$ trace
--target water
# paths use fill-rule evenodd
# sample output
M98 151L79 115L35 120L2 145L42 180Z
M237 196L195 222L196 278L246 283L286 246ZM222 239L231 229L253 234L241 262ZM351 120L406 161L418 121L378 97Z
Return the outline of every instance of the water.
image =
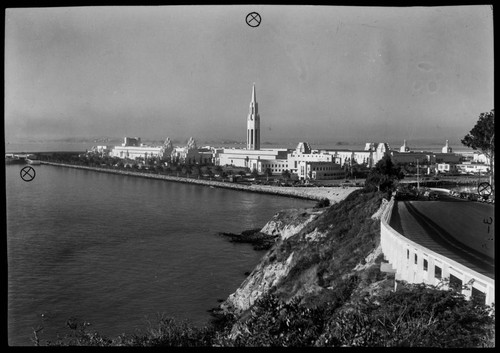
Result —
M110 337L146 328L145 319L154 320L157 313L165 313L203 326L210 318L208 310L218 305L218 298L225 298L237 288L245 278L244 273L253 269L264 253L256 251L248 244L234 244L216 234L220 231L237 233L243 230L262 227L277 211L287 208L309 207L313 205L311 201L170 182L43 165L35 166L36 176L32 182L22 181L19 172L23 165L6 165L8 284L8 345L31 345L32 329L43 324L42 339L54 340L56 335L70 332L66 327L67 318L74 317L92 323L92 328Z
M92 146L99 145L120 146L123 141L120 139L113 139L106 142L74 142L56 141L34 142L7 142L5 146L6 153L32 152L67 151L83 151L90 150ZM360 141L343 142L333 141L308 141L313 149L337 149L364 150L366 142ZM414 151L420 151L441 152L443 146L445 141L439 141L426 139L408 140L409 147ZM295 149L300 141L290 141L288 138L274 142L264 142L261 148L284 148ZM225 143L214 141L199 141L198 145L209 145L230 148L244 148L245 143ZM472 150L461 144L460 141L451 140L449 143L454 152L458 153ZM383 142L389 142L389 146L393 149L399 150L403 143L403 139L397 139ZM156 145L161 145L164 140L150 141L143 139L144 143ZM185 142L173 143L176 145L185 145Z

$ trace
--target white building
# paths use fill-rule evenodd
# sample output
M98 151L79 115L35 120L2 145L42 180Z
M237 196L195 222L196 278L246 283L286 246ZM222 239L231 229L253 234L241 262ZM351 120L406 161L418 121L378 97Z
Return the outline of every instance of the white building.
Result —
M406 140L404 140L403 146L400 147L400 152L404 153L405 152L409 152L410 150L410 149L407 145Z
M120 146L115 146L110 154L113 157L118 157L122 159L131 159L142 158L146 159L154 157L162 156L165 151L165 145L161 146L148 146L142 143L140 138L136 138L124 137L124 143ZM166 142L171 140L167 138Z
M485 155L485 154L478 152L474 152L472 161L475 163L480 163L489 165L490 163L490 158Z
M324 162L302 161L298 161L298 167L297 174L300 180L327 180L345 178L345 172L340 165L332 162Z
M365 166L371 168L386 155L389 155L390 151L390 146L386 143L370 143L366 143L364 150L335 149L328 149L320 150L319 153L329 154L333 156L333 161L343 167L345 164L352 165L356 164Z
M89 152L97 154L103 156L107 156L111 154L113 148L112 146L98 145L99 146L94 146L91 148Z
M438 173L449 173L454 174L458 172L458 169L456 164L444 163L437 163L436 165L436 169Z
M300 142L295 150L291 152L287 155L288 164L287 169L292 173L298 174L300 178L299 167L300 162L309 162L334 163L335 159L333 155L324 153L320 153L316 150L312 150L308 142Z
M217 160L217 164L223 166L228 166L245 167L251 170L255 169L259 172L264 172L266 167L270 167L273 171L273 173L278 173L279 169L288 168L288 161L287 159L288 149L270 149L252 150L231 148L233 149L223 149L222 153L219 153Z
M277 174L288 168L288 163L287 159L288 149L260 149L260 116L257 105L255 83L252 88L252 96L249 108L249 113L247 117L247 130L246 134L247 142L247 149L238 149L234 148L228 149L224 148L223 151L218 153L215 158L215 164L223 166L232 166L249 168L251 170L255 169L260 173L264 173L267 168L271 169L273 174Z
M490 166L485 164L472 164L465 163L461 164L457 164L456 167L459 173L464 174L471 174L469 175L476 174L484 174L489 172L490 170Z
M442 149L442 153L448 154L446 153L452 153L452 149L453 148L449 147L449 143L447 139L445 145Z
M181 163L194 164L200 162L200 158L198 150L197 145L193 137L190 137L185 147L175 147L171 153L171 157L173 161L176 161Z

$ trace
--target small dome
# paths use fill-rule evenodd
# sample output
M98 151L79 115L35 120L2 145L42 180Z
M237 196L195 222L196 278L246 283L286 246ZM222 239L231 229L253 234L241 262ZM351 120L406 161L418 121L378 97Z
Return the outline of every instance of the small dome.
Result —
M309 144L310 143L304 142L300 142L297 146L296 151L299 153L306 154L310 154L311 152L311 148Z

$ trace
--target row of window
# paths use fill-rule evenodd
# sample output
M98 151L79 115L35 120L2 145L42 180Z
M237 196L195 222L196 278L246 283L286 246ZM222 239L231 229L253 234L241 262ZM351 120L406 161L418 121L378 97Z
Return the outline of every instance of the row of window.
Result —
M282 163L284 164L271 164L267 166L272 169L277 168L283 168L287 169L285 167L289 166L288 165L287 163Z
M435 271L434 275L436 279L441 279L442 277L442 270L439 266L435 265ZM423 261L423 269L424 271L428 271L428 261L429 260L425 259ZM418 262L418 258L417 254L414 254L414 264L417 264ZM410 257L410 252L407 248L407 259L411 258Z
M451 274L449 276L449 286L457 291L461 291L463 283L461 279ZM486 294L477 289L472 286L471 296L474 300L480 303L486 303ZM434 277L439 280L442 279L442 268L436 265L434 267ZM427 259L423 259L423 271L428 271L428 263ZM417 254L414 254L414 263L417 264L418 260ZM407 259L410 260L410 252L407 248Z
M314 171L329 171L337 168L332 167L328 166L330 167L312 167L311 170Z

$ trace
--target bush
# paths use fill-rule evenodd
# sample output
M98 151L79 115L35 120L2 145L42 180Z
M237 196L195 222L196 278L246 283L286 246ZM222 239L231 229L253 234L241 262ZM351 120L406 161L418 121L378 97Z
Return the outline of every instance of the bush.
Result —
M343 308L331 320L325 333L318 342L319 345L348 346L368 346L391 347L399 346L416 347L438 347L447 348L470 347L483 347L494 346L494 309L485 305L478 305L471 301L466 300L463 295L451 290L445 291L424 284L412 285L404 284L401 290L377 297L368 297Z
M320 208L322 208L330 206L330 202L329 199L325 198L319 200L314 207L315 209Z

